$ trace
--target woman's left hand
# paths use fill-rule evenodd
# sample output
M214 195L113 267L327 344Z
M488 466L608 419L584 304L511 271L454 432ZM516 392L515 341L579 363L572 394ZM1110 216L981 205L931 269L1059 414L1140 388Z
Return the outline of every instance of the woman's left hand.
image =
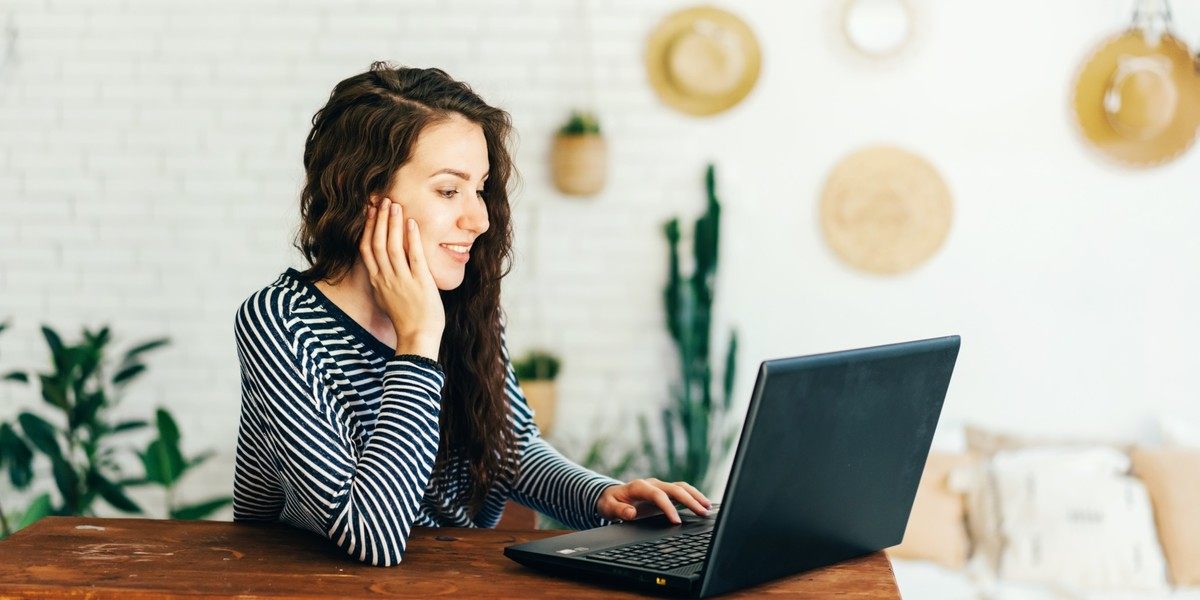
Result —
M603 517L610 520L632 520L661 512L673 523L680 524L681 520L672 500L684 505L700 516L705 516L712 503L699 490L685 482L667 483L654 478L634 480L624 484L611 486L604 490L597 503L597 512Z

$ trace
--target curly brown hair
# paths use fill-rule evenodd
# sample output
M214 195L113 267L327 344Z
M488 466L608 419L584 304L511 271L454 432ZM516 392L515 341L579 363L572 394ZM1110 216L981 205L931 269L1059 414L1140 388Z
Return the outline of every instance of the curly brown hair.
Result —
M468 506L472 515L478 513L489 490L502 472L516 472L515 435L509 422L505 383L506 369L501 336L500 282L511 269L512 245L508 183L516 174L508 144L512 128L510 114L486 104L466 83L456 81L441 69L397 67L378 61L368 71L338 82L326 105L314 115L303 158L306 179L301 196L301 224L294 243L312 266L300 274L306 281L340 281L358 261L358 243L366 221L366 208L373 194L385 194L399 168L409 160L417 138L424 128L458 114L483 128L489 159L489 174L483 189L490 227L475 240L462 284L454 290L440 292L447 315L438 358L446 373L440 418L439 471L460 458L468 460L473 485Z

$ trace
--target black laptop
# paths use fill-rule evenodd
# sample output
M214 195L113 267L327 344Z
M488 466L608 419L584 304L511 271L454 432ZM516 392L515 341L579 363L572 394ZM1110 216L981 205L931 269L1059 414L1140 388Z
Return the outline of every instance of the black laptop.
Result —
M761 364L723 499L705 518L680 510L681 524L673 525L662 514L507 547L503 553L519 563L556 573L699 597L724 593L874 552L901 542L959 350L960 337L950 336L868 348L766 361Z

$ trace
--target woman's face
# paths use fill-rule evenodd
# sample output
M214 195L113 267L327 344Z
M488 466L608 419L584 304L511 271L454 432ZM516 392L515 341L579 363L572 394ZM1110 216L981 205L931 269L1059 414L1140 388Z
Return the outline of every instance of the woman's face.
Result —
M489 228L487 209L482 194L489 167L486 139L482 127L455 113L450 119L426 127L418 136L409 160L399 169L386 196L403 207L403 217L416 219L423 250L434 280L440 290L452 290L462 284L473 241ZM381 201L383 197L374 197L375 202Z

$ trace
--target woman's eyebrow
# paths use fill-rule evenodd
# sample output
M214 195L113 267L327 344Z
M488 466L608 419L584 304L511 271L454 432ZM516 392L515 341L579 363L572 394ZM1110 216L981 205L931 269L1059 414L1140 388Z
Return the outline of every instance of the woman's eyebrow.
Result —
M469 182L470 176L463 172L449 168L444 168L430 175L432 177L442 174L451 174ZM490 172L484 175L482 179L486 180Z

